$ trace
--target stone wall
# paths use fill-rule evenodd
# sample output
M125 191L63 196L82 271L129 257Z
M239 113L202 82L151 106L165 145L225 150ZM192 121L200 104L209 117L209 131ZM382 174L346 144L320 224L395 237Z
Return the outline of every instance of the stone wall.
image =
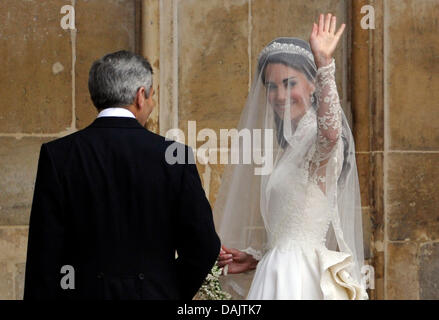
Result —
M437 92L431 89L438 86L438 79L434 77L438 70L439 43L434 31L438 27L439 1L435 0L385 0L360 0L352 2L352 49L351 62L353 129L356 142L357 156L364 217L366 254L375 272L375 290L369 291L372 299L439 299L439 279L437 275L439 268L438 243L439 199L436 188L439 177L435 169L438 159L439 125L437 103ZM375 29L364 31L359 26L363 16L360 12L362 5L372 5L375 9Z
M439 1L433 0L410 1L406 0L391 0L384 2L384 36L385 42L384 53L384 98L385 132L384 157L385 241L385 298L390 299L439 299L439 201L438 190L439 172L437 168L439 164L439 110L437 102L439 98L439 78L435 75L439 74L439 44L437 33L439 26Z

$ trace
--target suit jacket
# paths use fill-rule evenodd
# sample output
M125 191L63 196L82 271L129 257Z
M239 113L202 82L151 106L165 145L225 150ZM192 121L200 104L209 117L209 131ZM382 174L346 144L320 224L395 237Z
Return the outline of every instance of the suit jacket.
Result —
M195 164L187 163L193 160L192 150L186 146L179 144L179 149L186 152L186 164L168 164L165 158L166 149L172 142L145 129L134 118L104 117L95 120L89 127L70 135L42 145L39 160L30 220L24 294L26 299L192 299L218 257L220 242L214 227L211 208L205 196ZM70 269L61 271L62 266L72 266L74 273ZM61 281L69 285L70 289L62 289Z

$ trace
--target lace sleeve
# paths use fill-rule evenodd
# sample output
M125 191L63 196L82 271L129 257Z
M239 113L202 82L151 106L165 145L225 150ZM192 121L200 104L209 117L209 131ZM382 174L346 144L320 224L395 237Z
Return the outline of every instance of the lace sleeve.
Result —
M241 251L251 255L253 256L253 258L259 262L262 258L263 256L263 252L260 251L252 248L253 247L248 247L248 248L241 250ZM228 275L228 265L226 265L223 270L223 275L226 276ZM240 294L242 296L244 296L245 295L238 292L240 292L239 290L241 289L234 288L234 290Z
M249 247L241 251L248 253L246 254L248 254L252 255L254 259L260 261L262 259L263 253L261 251L253 249L252 247Z
M342 127L342 112L335 80L335 60L332 59L331 63L324 67L318 68L316 79L316 88L317 102L318 106L317 111L318 135L316 148L315 161L321 161L329 157L337 143L341 135Z

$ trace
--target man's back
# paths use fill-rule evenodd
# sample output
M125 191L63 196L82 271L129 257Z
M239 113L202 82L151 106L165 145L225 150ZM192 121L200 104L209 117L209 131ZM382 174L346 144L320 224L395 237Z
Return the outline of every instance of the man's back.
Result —
M42 146L31 216L25 290L25 298L52 298L169 299L192 298L218 255L220 244L214 229L210 206L204 194L195 164L168 164L165 158L165 150L172 143L145 129L133 118L106 117L96 119L94 123L85 129ZM61 268L64 264L72 266L75 272L75 289L61 289L60 282L62 277ZM175 261L175 250L179 251L179 258ZM186 152L191 155L190 149L185 148Z

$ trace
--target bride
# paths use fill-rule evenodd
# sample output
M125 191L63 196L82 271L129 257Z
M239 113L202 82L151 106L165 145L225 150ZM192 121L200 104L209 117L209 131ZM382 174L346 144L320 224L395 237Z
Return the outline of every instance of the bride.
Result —
M234 290L240 296L249 299L368 299L364 283L361 278L361 268L363 264L363 246L360 196L353 138L339 100L335 79L335 61L332 56L345 28L344 24L336 32L336 16L320 15L318 24L313 24L309 43L298 38L278 38L269 43L259 55L257 70L248 99L240 120L239 128L270 130L274 132L272 140L264 141L262 147L265 153L272 152L273 170L267 175L255 175L254 165L237 164L226 167L215 206L215 218L223 245L218 261L219 266L224 268L223 285Z

